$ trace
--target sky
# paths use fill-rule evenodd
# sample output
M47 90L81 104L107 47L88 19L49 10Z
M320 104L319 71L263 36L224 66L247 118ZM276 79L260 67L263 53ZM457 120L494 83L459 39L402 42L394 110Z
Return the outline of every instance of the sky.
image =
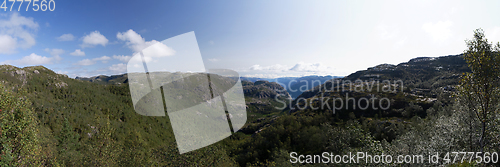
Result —
M85 77L101 75L113 75L127 73L127 65L131 58L141 51L156 44L160 44L170 51L166 56L182 57L184 52L177 50L164 42L183 35L192 33L189 39L196 42L185 48L198 48L202 61L196 60L197 64L203 64L206 69L229 69L239 72L240 76L271 78L292 76L321 75L345 76L357 71L385 63L394 64L406 62L415 57L434 57L460 54L466 49L465 40L472 38L474 29L482 28L490 42L500 42L500 18L499 1L318 1L286 1L280 0L266 1L262 0L242 1L184 1L70 0L52 0L55 7L53 11L33 11L33 5L26 10L27 2L23 4L18 12L19 2L9 11L12 2L7 1L7 9L0 8L0 64L8 64L20 67L42 65L60 74L66 74L70 77ZM175 69L190 63L183 60L162 65Z

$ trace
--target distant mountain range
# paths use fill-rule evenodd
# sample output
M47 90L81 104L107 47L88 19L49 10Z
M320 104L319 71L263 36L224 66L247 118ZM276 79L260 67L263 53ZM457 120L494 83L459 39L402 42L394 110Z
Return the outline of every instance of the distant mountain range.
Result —
M297 97L305 91L309 90L324 83L329 80L337 78L342 78L342 76L324 76L310 75L312 76L296 77L292 77L270 78L261 78L245 77L241 77L241 80L246 80L251 82L262 81L276 82L285 88L293 99L297 98Z
M305 91L309 90L316 86L320 85L331 79L342 78L341 76L322 76L310 75L312 76L296 77L269 78L244 77L240 77L242 81L248 81L253 83L259 81L265 81L278 83L280 85L285 88L288 93L292 99L296 98ZM74 79L92 82L100 84L123 84L128 83L127 74L122 74L120 75L116 75L108 76L102 75L91 77L77 77Z

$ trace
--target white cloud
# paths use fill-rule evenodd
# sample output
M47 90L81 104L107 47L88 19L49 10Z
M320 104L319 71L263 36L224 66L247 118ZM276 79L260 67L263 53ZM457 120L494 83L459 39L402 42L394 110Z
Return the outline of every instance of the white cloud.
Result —
M17 39L12 37L13 36L7 35L0 35L0 53L13 53L17 45Z
M130 30L121 33L119 32L117 33L117 37L119 40L126 41L126 45L134 52L138 52L142 51L146 60L148 60L147 56L148 57L159 57L170 56L175 54L175 51L169 47L162 43L155 40L149 41L147 41L134 31L130 29Z
M209 44L214 45L215 43L215 42L211 40L210 39Z
M259 65L254 65L250 67L250 70L262 70L262 67Z
M436 23L431 23L431 22L423 24L422 29L426 32L432 37L434 41L441 42L443 42L449 38L452 37L452 33L451 29L450 29L453 24L452 22L448 20L449 21L440 21Z
M92 70L88 70L90 69L88 67L76 66L69 68L66 69L71 70L68 74L68 76L73 77L79 76L80 77L88 77L102 75L111 75L122 74L127 72L127 65L123 63L118 63L120 64L114 64L110 66L105 67ZM85 61L88 63L95 62L95 61L89 59Z
M117 35L118 40L127 41L126 43L130 49L131 49L135 52L139 52L140 51L148 46L144 38L141 37L141 36L131 29L130 29L127 31L122 33L118 32Z
M282 65L278 64L274 64L276 65L266 66L263 67L259 65L254 65L250 67L250 70L258 70L275 71L285 71L289 69L289 67L287 66Z
M0 54L11 54L16 52L17 48L27 49L36 44L36 40L35 40L33 32L35 32L39 27L38 23L34 22L32 18L25 17L21 16L16 11L10 15L4 14L0 15Z
M281 74L273 73L260 73L258 74L243 74L242 77L246 77L263 78L272 78L289 77L300 77L304 75L296 74L291 74L279 73Z
M58 61L63 59L58 55L56 55L51 57L41 56L34 53L33 53L29 55L17 60L7 60L1 63L2 64L7 64L26 65L36 65L53 64Z
M333 70L333 68L326 66L320 63L304 63L300 62L293 67L289 69L290 71L303 72L318 72L329 71Z
M101 75L109 75L108 71L110 71L106 68L102 68L93 70L89 70L88 68L76 66L71 69L74 71L70 71L68 74L68 76L73 78L76 77L89 77Z
M74 52L70 53L70 55L75 56L85 56L85 52L81 51L80 49L76 49Z
M59 59L58 57L54 57L48 58L50 57L41 56L34 53L33 53L28 56L26 56L19 60L15 61L17 63L23 65L39 65L46 64L50 64L54 63L51 61Z
M121 63L119 64L113 64L110 68L109 66L109 70L113 72L114 73L125 73L127 70L127 65L125 64Z
M212 62L217 62L221 60L214 58L210 59L207 59Z
M71 34L65 34L61 35L62 36L55 38L59 41L72 41L76 38Z
M334 75L336 71L332 67L324 65L321 63L306 63L300 62L291 67L290 66L277 64L268 66L255 65L251 66L248 70L240 70L242 76L251 77L273 78L280 77L305 76L306 75L318 75L322 76L329 75Z
M114 55L112 56L114 60L115 59L116 59L123 62L128 62L130 60L131 56L119 55Z
M94 61L102 61L102 63L107 63L107 61L111 59L110 57L106 56L102 56L102 57L91 59Z
M88 47L92 47L96 45L100 45L104 46L110 41L103 35L99 33L101 32L97 31L93 31L95 32L91 32L90 34L83 37L83 42L81 45L82 48Z
M91 59L84 59L74 64L76 65L87 66L95 64L97 61L101 61L103 63L107 63L110 59L111 61L111 57L105 56L100 57Z
M161 57L170 56L175 54L175 51L169 47L164 44L160 42L154 40L150 42L146 42L148 46L148 47L142 50L144 57Z
M53 56L58 56L63 54L66 52L62 49L51 49L47 48L43 50L49 53Z
M76 65L87 66L95 64L95 61L88 59L84 59L80 61L78 61L78 62L73 65Z

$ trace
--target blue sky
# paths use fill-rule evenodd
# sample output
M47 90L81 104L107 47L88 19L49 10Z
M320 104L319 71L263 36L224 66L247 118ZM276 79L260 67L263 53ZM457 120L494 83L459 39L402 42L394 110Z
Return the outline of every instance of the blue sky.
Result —
M499 1L482 1L478 2L460 1L316 1L265 1L261 0L249 1L140 1L54 0L56 7L54 11L27 11L24 3L22 10L17 12L17 3L12 12L0 10L0 64L10 64L20 67L35 65L43 65L59 73L67 74L71 77L120 74L126 73L126 65L130 57L139 50L159 41L189 32L194 31L204 63L206 68L224 68L238 71L242 76L259 77L273 77L315 75L333 75L342 76L383 63L397 64L418 56L428 56L432 57L459 54L466 49L464 40L471 37L475 28L483 28L488 39L495 42L500 41Z

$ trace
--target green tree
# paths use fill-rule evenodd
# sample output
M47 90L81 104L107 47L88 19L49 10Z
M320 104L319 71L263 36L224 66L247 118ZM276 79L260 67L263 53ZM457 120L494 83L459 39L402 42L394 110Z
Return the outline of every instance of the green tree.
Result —
M21 97L12 93L7 91L1 84L0 87L0 160L0 166L40 166L40 156L41 149L37 135L38 130L37 123L33 110L29 107L31 104L26 97Z
M111 125L110 121L109 116L105 117L107 118L97 117L98 125L94 127L93 125L91 128L91 132L87 134L89 134L90 139L90 143L85 146L88 148L87 161L86 165L95 166L118 166L118 157L121 153L122 149L119 143L113 139L112 135L115 131L115 128Z
M80 147L78 139L79 141L79 134L73 131L73 128L69 122L65 117L64 119L64 123L59 135L58 135L57 139L58 141L59 155L61 158L65 163L65 165L78 165L80 158L81 160L81 155L79 151L76 150Z
M495 47L485 38L484 32L481 28L474 31L474 38L471 40L466 40L467 48L469 49L465 50L464 57L471 71L464 75L460 83L460 95L466 102L470 111L474 113L481 124L481 133L479 141L480 151L483 152L486 144L487 134L487 126L492 119L493 113L497 112L499 108L496 108L499 98L499 82L500 72L499 67L500 61L500 57L499 53L500 49L500 43L497 43Z
M409 106L406 107L402 114L404 116L410 118L414 116L420 114L418 113L423 112L423 108L419 105L416 105L412 102L410 102Z

